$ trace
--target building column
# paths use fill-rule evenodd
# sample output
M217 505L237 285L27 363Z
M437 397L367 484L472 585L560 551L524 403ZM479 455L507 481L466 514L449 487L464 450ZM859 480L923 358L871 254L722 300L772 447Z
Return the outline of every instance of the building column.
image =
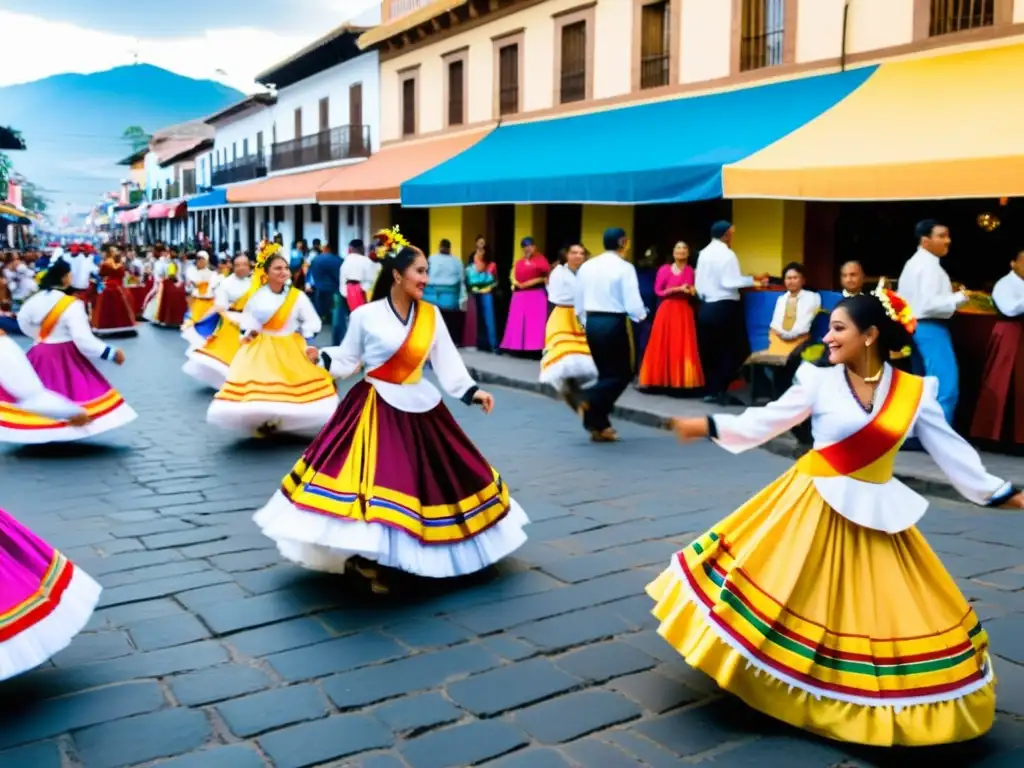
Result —
M546 254L547 208L542 205L527 204L527 205L515 205L514 224L514 240L511 251L514 255L514 261L518 261L522 256L520 244L523 238L528 237L533 238L539 251Z
M804 244L806 204L801 201L769 200L734 200L733 205L733 223L735 230L732 246L739 258L742 270L746 274L766 273L780 277L786 264L794 261L802 263L804 256Z
M615 227L619 227L625 230L630 241L635 247L634 216L634 206L616 206L585 204L582 211L581 232L582 245L594 255L604 252L603 239L605 230ZM635 255L632 250L628 254L630 261L634 260Z
M440 239L447 239L451 242L452 253L465 261L474 248L476 236L485 231L487 210L485 206L456 206L448 207L430 208L429 219L430 242L427 253L436 253Z

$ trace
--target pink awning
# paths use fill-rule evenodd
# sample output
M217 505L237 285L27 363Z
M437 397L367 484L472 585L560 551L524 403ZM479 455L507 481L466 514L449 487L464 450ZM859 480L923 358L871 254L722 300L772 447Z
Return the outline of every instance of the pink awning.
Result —
M187 210L187 203L182 200L176 200L163 203L156 203L149 206L147 214L147 218L152 219L176 219L185 217Z

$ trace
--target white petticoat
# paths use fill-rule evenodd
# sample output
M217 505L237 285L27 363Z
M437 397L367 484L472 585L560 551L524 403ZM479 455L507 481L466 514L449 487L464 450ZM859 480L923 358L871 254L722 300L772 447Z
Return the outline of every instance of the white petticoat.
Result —
M34 445L64 442L71 442L97 436L126 425L137 419L137 413L126 403L124 402L114 410L95 419L86 425L81 427L67 425L45 429L13 429L0 427L0 443L7 443L23 445Z
M229 430L251 433L267 424L272 425L277 432L315 436L333 415L338 405L337 397L329 397L310 403L304 404L266 401L262 402L236 402L214 399L207 410L207 422L214 426Z
M581 387L588 386L598 380L598 373L596 365L590 355L573 354L564 357L551 365L541 369L539 377L540 383L550 385L559 390L567 380L575 380Z
M450 544L424 544L405 533L382 524L339 519L297 509L279 490L265 506L254 515L254 520L265 535L277 543L279 551L287 559L309 569L323 572L342 573L349 558L359 556L387 567L430 578L448 578L477 572L506 557L524 544L528 538L522 528L530 522L524 510L512 499L506 516L494 526L466 541Z
M75 567L72 577L59 603L51 614L33 626L0 643L0 681L8 679L38 666L68 646L72 640L87 624L97 604L102 590L99 584L83 571Z
M194 325L189 325L189 326L181 330L180 336L189 344L189 351L199 348L205 345L207 339L201 336L195 329Z
M216 390L220 390L227 381L229 366L207 355L198 354L193 349L187 353L188 358L182 368L183 372L194 379Z

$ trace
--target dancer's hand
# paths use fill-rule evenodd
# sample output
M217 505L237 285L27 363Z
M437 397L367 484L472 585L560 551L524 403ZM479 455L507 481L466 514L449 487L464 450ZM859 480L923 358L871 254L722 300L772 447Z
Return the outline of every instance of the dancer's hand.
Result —
M673 418L670 423L672 429L680 441L687 442L696 440L708 437L708 426L706 418Z
M314 365L318 364L320 357L320 353L318 349L314 346L307 346L305 352L307 359Z
M258 335L258 331L249 331L243 336L241 340L242 344L247 344L255 340Z
M84 427L92 421L92 417L84 412L68 419L68 424L74 427Z
M126 359L125 353L121 349L117 349L114 354L113 361L116 365L123 365Z
M1020 509L1024 509L1024 492L1018 492L1007 500L1002 506L1005 508Z
M494 407L494 397L490 393L483 390L478 390L473 397L473 402L480 405L485 414L490 414Z

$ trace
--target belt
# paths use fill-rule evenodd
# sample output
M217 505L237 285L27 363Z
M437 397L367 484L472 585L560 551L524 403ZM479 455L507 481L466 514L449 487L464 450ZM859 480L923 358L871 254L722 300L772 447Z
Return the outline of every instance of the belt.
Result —
M585 313L587 317L627 317L627 312L617 312L595 311L586 310Z
M345 285L353 285L360 286L361 282L357 280L347 280Z

